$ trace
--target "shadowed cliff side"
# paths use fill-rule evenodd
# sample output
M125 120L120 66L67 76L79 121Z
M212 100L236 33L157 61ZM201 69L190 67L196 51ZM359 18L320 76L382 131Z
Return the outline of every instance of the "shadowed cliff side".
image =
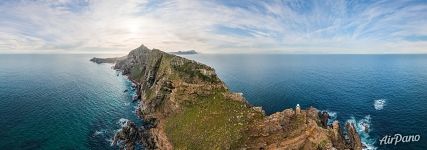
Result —
M140 143L147 149L335 149L361 149L360 139L352 124L346 124L348 138L344 138L338 121L327 127L323 126L317 109L311 107L305 110L299 108L289 109L266 116L261 108L252 106L239 94L230 92L223 82L218 78L213 68L206 65L155 49L151 50L143 45L121 58L111 58L107 59L95 58L90 60L99 63L107 62L115 64L114 68L119 70L137 85L137 92L141 100L137 113L144 121L144 126L138 127L131 123L116 134L114 141L123 141L125 149L134 149L135 143Z

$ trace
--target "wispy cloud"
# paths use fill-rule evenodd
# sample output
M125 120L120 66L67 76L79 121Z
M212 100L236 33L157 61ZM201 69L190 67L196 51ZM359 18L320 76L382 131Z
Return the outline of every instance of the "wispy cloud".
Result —
M142 44L165 50L176 50L195 49L199 51L213 53L228 53L253 52L257 53L270 52L301 53L427 53L427 1L373 1L367 2L343 0L325 1L230 1L226 0L214 1L194 1L190 0L162 1L144 1L132 0L128 1L114 0L101 1L69 0L42 0L40 1L0 1L0 52L84 52L88 53L107 52L116 52L124 53Z

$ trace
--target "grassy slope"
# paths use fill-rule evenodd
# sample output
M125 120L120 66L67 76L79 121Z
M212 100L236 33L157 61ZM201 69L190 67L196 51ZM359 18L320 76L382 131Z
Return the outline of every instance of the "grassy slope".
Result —
M176 149L225 149L237 146L242 142L241 139L245 139L247 126L256 118L261 118L261 115L246 107L246 105L240 102L227 99L219 93L209 97L200 99L199 102L190 106L186 106L182 112L166 119L166 133ZM252 115L259 115L254 117L249 117Z
M242 137L246 136L246 130L251 122L256 118L262 118L261 114L249 108L243 103L238 101L227 99L223 94L229 91L219 88L221 89L212 89L210 95L192 97L184 96L187 93L181 93L176 95L176 98L181 100L183 108L181 112L167 118L165 122L165 129L168 137L175 149L225 149L240 145ZM174 72L179 74L179 79L197 78L207 82L215 82L217 78L205 76L195 69L199 69L198 64L188 62L178 68L174 68ZM188 102L187 98L190 98L191 103L185 103ZM165 62L171 59L167 58L166 57ZM169 63L164 64L167 68ZM256 117L250 115L257 115Z
M165 132L175 149L227 149L242 145L243 139L247 139L247 129L254 120L262 118L262 114L246 106L243 102L227 99L223 94L229 92L225 89L212 89L208 95L201 96L199 95L194 96L184 92L176 94L176 98L181 104L181 112L165 118ZM185 82L189 83L197 81L210 82L218 84L219 79L215 76L206 76L197 71L203 67L193 62L186 62L182 65L178 67L171 66L171 63L176 56L170 55L163 55L163 57L157 74L175 82ZM131 69L131 78L136 79L140 79L142 75L138 65ZM155 97L153 89L147 89L145 92L146 94L144 99L148 101ZM172 72L168 73L171 68Z
M145 82L144 77L146 74L141 68L149 67L146 69L150 71L156 70L156 80L159 84L151 88L144 89L144 101L150 102L158 102L150 100L160 100L155 97L164 94L171 94L174 98L170 104L161 102L159 105L154 105L155 113L162 113L166 110L170 110L164 118L161 118L161 128L166 133L167 139L172 144L175 149L234 149L246 145L252 145L273 140L279 140L296 137L302 133L305 128L305 119L298 116L290 118L290 122L281 133L268 133L269 137L253 139L251 137L260 135L257 133L264 133L263 129L265 118L261 112L256 111L248 106L243 102L232 99L225 96L230 94L229 91L222 86L222 82L213 74L205 71L213 71L210 67L158 51L153 50L150 55L155 57L149 57L145 61L144 67L137 65L130 67L130 78L137 81ZM171 82L178 86L173 94L161 90L164 86L162 84ZM321 141L318 147L325 147L325 141ZM186 83L184 84L175 84L177 83ZM160 63L157 62L160 58Z

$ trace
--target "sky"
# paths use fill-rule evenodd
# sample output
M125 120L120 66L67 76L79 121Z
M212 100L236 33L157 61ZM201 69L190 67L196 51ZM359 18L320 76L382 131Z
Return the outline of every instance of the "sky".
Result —
M194 50L203 53L317 53L354 53L359 54L382 53L427 53L427 0L371 0L286 0L282 1L276 0L161 0L0 0L0 53L126 53L142 44L150 48L157 48L165 51Z

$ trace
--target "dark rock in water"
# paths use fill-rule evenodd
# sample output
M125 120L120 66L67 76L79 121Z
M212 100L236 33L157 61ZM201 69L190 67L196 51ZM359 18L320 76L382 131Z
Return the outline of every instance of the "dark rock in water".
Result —
M127 88L126 90L122 91L125 93L128 92Z
M369 124L367 122L363 121L364 122L361 122L362 127L363 125L363 129L365 133L369 133Z
M144 121L144 125L139 128L131 121L127 121L123 124L121 129L115 134L113 140L112 145L116 145L120 146L120 149L133 150L134 150L137 144L141 144L143 145L145 149L157 149L156 143L158 142L154 135L156 131L154 128L155 128L158 122L159 121L154 118L152 118Z
M363 144L362 145L362 149L367 149L368 148L367 145Z
M328 124L327 125L329 118L329 114L325 111L324 111L321 116L321 122L323 127L326 128L327 128Z
M138 100L139 100L138 96L136 95L132 97L132 102L134 102Z
M136 145L139 140L140 142L141 137L140 132L136 125L132 122L130 121L126 121L122 127L115 135L113 139L113 145L117 145L119 142L123 142L124 145L118 145L122 148L124 148L128 150L132 150L135 149L135 145Z

